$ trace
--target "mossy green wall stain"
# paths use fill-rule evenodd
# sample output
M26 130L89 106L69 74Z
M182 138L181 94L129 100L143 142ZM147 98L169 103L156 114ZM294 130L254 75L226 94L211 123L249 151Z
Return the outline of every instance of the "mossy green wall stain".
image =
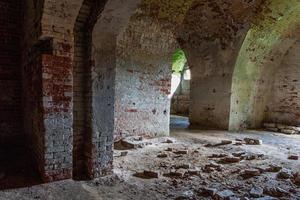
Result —
M248 33L239 54L236 64L233 79L231 109L230 129L234 130L238 130L242 128L254 127L263 120L263 112L265 108L265 103L267 100L268 94L263 94L264 98L260 98L260 102L257 102L258 96L257 98L258 93L262 91L261 87L262 83L258 80L270 81L275 60L279 65L280 61L280 57L283 56L287 49L289 44L294 42L289 42L290 40L294 40L296 37L300 22L300 1L296 0L286 1L275 0L269 1L268 5L263 12L265 15L261 22L253 26Z

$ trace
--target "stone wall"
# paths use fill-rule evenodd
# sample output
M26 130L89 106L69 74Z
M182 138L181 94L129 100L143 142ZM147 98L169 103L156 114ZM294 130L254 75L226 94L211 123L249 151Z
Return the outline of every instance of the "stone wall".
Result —
M21 83L21 52L20 48L21 36L21 9L22 3L17 0L5 0L0 2L1 15L0 18L0 89L1 93L0 98L0 143L9 140L19 140L20 143L23 139L22 124L22 105L21 98L22 100Z
M267 110L266 117L265 121L285 124L288 125L295 125L295 126L300 124L300 82L299 78L300 74L300 59L299 55L300 51L300 41L298 40L288 51L284 58L282 62L275 71L275 74L272 90L273 91L271 96L270 101L267 105Z
M170 106L170 99L168 98L171 88L171 65L172 55L176 48L177 43L172 33L166 29L164 29L158 24L150 18L134 18L133 16L126 30L119 39L118 44L118 51L116 81L116 87L115 134L115 138L121 138L126 136L139 135L147 135L152 136L169 135Z

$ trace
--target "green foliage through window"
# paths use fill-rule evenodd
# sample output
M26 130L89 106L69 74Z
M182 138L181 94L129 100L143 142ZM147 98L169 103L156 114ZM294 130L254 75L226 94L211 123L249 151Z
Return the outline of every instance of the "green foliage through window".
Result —
M185 66L187 62L187 59L183 50L179 49L178 48L174 54L173 53L172 64L172 69L173 73L182 73L180 72L184 71Z

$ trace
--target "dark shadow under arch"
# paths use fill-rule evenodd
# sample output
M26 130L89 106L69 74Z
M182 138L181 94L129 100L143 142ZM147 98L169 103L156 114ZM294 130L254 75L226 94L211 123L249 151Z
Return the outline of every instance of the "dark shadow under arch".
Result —
M74 84L73 86L74 96L73 115L74 119L73 124L73 175L74 179L84 179L91 178L90 159L92 152L91 114L91 69L92 37L92 33L94 26L97 21L100 14L103 10L107 0L95 1L97 0L84 0L75 24L74 29L75 49L74 56L73 79Z

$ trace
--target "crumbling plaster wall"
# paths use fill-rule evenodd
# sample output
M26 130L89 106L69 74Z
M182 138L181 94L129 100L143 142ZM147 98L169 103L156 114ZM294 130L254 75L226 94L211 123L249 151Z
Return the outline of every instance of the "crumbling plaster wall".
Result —
M282 62L275 70L274 78L271 96L270 95L270 100L267 105L266 116L265 122L271 122L280 123L288 125L300 125L300 84L299 80L300 72L300 39L291 46L284 57Z
M231 106L230 130L239 130L247 128L259 128L266 117L266 106L273 91L271 86L274 81L274 71L278 65L280 65L285 54L292 44L294 44L299 33L299 1L294 1L284 2L275 0L270 2L264 11L265 17L249 31L239 55L236 65L233 78Z

